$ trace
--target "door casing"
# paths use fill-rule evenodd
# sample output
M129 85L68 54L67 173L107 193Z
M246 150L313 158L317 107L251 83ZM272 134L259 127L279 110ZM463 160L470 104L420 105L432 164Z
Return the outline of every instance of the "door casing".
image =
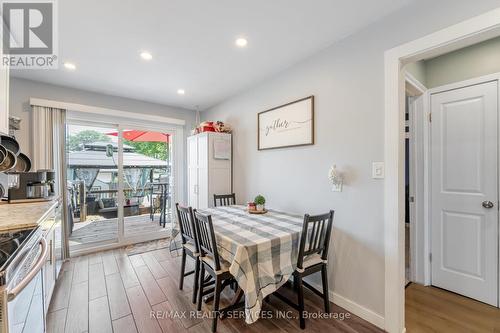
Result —
M410 197L414 198L413 202L410 202L410 235L409 239L410 257L410 281L424 284L425 266L424 253L428 252L424 247L424 230L423 220L425 204L424 195L425 178L424 177L425 171L424 164L425 158L423 149L424 145L423 138L424 140L425 113L424 107L427 88L409 73L405 72L406 90L406 95L408 96L409 128L409 134L410 154L409 158L410 170Z
M384 318L383 328L390 333L402 333L405 329L405 293L404 232L404 151L403 147L404 123L404 101L405 89L403 73L403 65L449 52L492 38L500 36L500 7L447 27L443 29L390 49L385 52L385 75L384 150L385 170L384 193L384 255L385 259ZM380 326L377 322L371 321Z

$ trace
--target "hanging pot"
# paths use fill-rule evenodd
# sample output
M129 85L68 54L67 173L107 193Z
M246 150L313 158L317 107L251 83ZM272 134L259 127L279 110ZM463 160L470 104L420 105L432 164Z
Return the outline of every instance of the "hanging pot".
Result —
M18 142L12 137L5 135L1 135L0 138L0 144L8 150L10 150L13 154L17 156L20 152L20 146Z
M17 161L17 157L13 152L8 149L7 150L7 155L3 162L0 165L0 172L5 172L13 169L16 165Z
M0 143L0 165L2 164L5 159L7 155L7 151L5 147L3 147Z
M31 169L31 161L29 157L22 153L20 153L17 157L17 161L14 171L19 172L29 172Z

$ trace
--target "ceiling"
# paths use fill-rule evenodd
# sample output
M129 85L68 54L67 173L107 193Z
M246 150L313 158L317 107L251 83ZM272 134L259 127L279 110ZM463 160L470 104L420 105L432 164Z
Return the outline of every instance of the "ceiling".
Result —
M206 109L307 57L415 0L209 0L64 0L59 2L59 58L61 62L58 70L12 70L13 76L108 94L192 109ZM248 39L248 46L239 49L234 42L239 36ZM141 60L140 53L144 50L150 51L153 57L150 61ZM77 67L75 71L68 71L61 63L65 61L73 62ZM185 95L177 95L177 89L185 89Z

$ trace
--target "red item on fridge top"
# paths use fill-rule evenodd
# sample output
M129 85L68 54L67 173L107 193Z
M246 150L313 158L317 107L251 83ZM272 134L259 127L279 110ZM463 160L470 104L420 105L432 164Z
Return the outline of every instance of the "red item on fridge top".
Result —
M208 126L204 126L201 128L201 132L215 132L215 129L212 127Z
M211 121L206 121L208 122L204 122L199 125L199 132L214 132L216 131L214 125L215 124Z

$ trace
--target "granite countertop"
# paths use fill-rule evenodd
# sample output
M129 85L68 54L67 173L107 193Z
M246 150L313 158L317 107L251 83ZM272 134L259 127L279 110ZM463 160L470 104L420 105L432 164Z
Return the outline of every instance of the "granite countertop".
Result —
M5 232L10 230L32 228L38 226L40 222L42 222L44 218L58 203L58 199L53 199L55 200L48 201L28 203L4 204L0 204L0 232Z

